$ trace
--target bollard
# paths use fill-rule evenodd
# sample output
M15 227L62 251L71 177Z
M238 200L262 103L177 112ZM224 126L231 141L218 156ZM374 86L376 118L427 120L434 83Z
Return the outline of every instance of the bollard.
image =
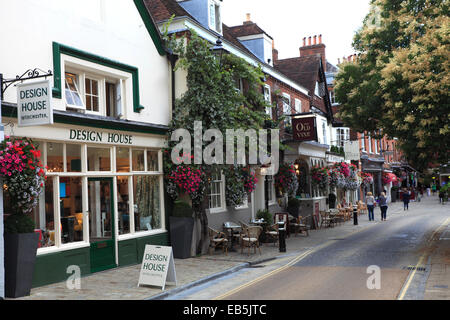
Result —
M358 225L358 218L357 209L357 205L353 205L353 215L354 225Z
M286 252L286 244L285 239L286 235L285 224L284 222L278 222L279 243L279 252Z

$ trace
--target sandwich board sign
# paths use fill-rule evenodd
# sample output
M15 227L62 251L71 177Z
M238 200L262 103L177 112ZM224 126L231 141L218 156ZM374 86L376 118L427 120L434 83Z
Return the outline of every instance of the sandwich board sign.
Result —
M18 117L18 127L53 124L53 111L51 103L52 97L52 92L49 80L35 82L18 84L17 85L17 95Z
M170 282L176 284L176 275L172 247L162 246L146 245L142 262L138 286L143 285L159 286L164 290L166 282Z

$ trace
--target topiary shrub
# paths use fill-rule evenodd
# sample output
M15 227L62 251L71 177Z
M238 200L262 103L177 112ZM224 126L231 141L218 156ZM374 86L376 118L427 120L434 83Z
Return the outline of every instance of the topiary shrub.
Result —
M178 217L183 218L183 217L192 218L193 216L193 210L191 206L186 202L182 201L175 201L172 212L172 216L174 217Z
M5 232L6 233L14 234L21 233L32 233L34 232L35 224L34 220L28 215L26 214L16 213L18 214L13 214L8 217L5 221L5 226L4 224Z
M271 213L266 209L264 210L258 210L257 215L256 214L257 219L264 219L264 222L267 224L271 224L273 220L273 217Z

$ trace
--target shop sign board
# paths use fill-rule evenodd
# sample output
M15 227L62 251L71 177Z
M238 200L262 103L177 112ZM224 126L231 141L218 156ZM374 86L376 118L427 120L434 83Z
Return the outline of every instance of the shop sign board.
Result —
M317 135L315 117L307 117L305 118L293 118L292 120L293 132L293 139L297 141L317 141Z
M357 161L360 160L360 156L359 143L358 141L345 141L344 144L344 149L345 159L348 160L353 160Z
M52 92L49 80L35 82L18 84L17 87L18 127L53 124L53 110L51 102Z
M176 284L176 275L172 247L162 246L146 245L142 262L138 286L142 285L159 286L164 290L167 281Z

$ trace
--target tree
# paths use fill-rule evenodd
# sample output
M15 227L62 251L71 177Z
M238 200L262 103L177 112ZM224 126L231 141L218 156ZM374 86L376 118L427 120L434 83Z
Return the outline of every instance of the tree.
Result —
M358 53L358 59L353 63L344 63L337 77L336 90L336 97L341 104L340 115L345 124L361 132L366 131L372 132L375 136L380 128L382 134L399 138L399 146L408 160L419 169L427 168L429 162L447 163L449 157L450 143L449 72L449 35L450 29L449 2L445 0L372 0L372 11L367 15L362 28L355 36L353 46Z
M218 129L225 137L226 129L254 129L258 130L263 128L264 122L268 118L265 112L266 104L261 88L263 75L261 68L251 66L244 60L230 54L224 54L219 60L211 51L211 45L191 30L189 35L178 39L166 36L167 46L179 57L176 68L181 68L187 72L187 90L180 99L176 99L171 123L169 125L169 140L173 132L180 128L186 129L191 134L191 149L188 153L190 157L195 154L194 146L195 130L194 124L197 120L202 123L202 137L207 129ZM208 222L206 212L208 205L207 180L202 182L207 186L199 188L200 192L195 192L195 198L191 197L193 209L201 224L201 238L197 246L197 254L206 252L208 241ZM224 164L203 164L190 165L194 171L200 170L210 178L214 172L219 172L227 168ZM171 160L171 152L178 142L169 141L169 147L165 154L165 174L171 173L176 166ZM236 83L240 78L244 84L244 91L237 90ZM212 142L202 140L202 150ZM234 201L240 201L234 197Z

